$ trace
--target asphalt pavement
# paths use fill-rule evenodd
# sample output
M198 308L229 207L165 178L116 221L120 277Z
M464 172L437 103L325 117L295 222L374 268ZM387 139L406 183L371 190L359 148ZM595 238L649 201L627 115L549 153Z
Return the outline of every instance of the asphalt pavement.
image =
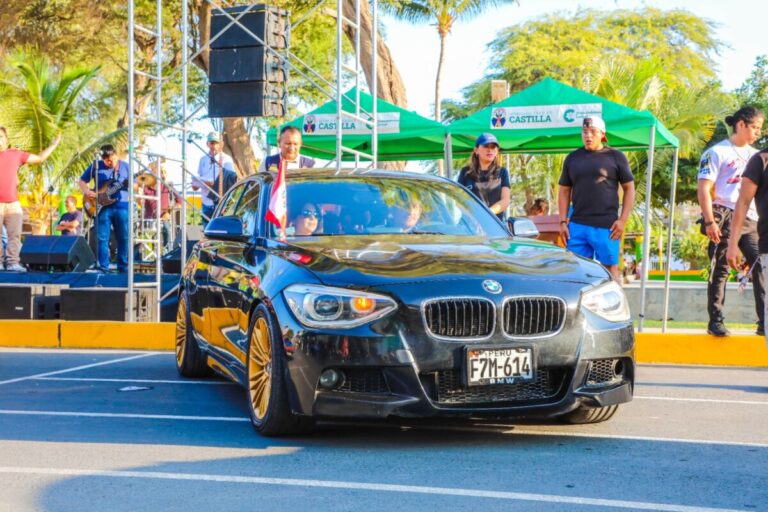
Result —
M244 391L224 380L184 380L177 377L172 353L0 349L0 511L42 511L46 512L256 510L361 511L409 510L536 511L652 510L665 511L768 510L768 369L640 365L633 403L624 405L611 421L599 425L569 426L551 423L435 421L323 423L312 436L289 438L262 438L253 431L247 419Z

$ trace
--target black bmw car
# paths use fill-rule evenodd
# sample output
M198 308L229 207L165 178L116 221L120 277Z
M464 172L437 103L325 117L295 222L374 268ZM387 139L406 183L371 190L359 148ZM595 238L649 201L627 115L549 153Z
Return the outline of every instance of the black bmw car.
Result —
M380 171L336 173L322 170L287 172L288 225L282 232L265 219L275 177L267 172L242 180L226 195L186 263L181 281L176 336L176 358L179 374L194 378L214 371L243 385L252 423L262 435L281 435L308 430L315 418L458 417L480 416L557 417L572 423L600 422L612 417L620 403L631 401L634 381L634 337L626 297L602 266L552 245L514 235L515 225L506 226L463 187L442 178Z

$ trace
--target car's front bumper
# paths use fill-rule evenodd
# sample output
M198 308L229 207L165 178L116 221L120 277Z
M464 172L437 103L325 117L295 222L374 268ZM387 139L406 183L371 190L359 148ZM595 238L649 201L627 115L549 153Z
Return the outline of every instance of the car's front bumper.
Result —
M449 416L552 416L566 413L582 405L594 407L618 404L631 400L634 382L634 334L631 324L610 324L576 315L557 336L539 340L515 340L494 338L482 342L507 346L530 346L534 348L537 380L506 385L467 387L461 378L465 347L472 343L431 339L421 330L408 328L409 322L388 321L345 333L327 333L308 330L296 321L283 302L277 300L273 305L284 335L283 343L286 349L289 393L293 412L317 417L384 418L390 416L413 417ZM335 389L324 389L319 385L320 375L326 369L335 369L345 376L345 384ZM593 378L591 374L596 364L602 365L621 360L622 374L613 378Z

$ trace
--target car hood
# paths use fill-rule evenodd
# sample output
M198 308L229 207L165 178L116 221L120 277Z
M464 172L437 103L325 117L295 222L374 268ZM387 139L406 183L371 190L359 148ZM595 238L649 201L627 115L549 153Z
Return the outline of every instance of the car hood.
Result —
M305 264L322 282L329 285L358 286L363 287L408 282L487 278L506 280L512 278L532 280L577 282L586 284L605 279L609 273L599 265L551 244L523 239L471 237L401 235L372 237L318 237L307 241L293 242L293 247L310 256L311 260Z

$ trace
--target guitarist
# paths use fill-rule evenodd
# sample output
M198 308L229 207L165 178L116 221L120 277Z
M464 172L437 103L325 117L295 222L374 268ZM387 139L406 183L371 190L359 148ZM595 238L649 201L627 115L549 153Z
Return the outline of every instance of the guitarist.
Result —
M98 271L109 272L109 251L110 229L114 230L115 239L117 243L117 269L121 274L128 271L129 217L129 193L127 187L130 180L130 170L127 162L118 159L115 148L108 144L100 147L100 159L88 167L81 176L78 184L86 200L97 202L96 229L98 242L97 247L97 253ZM94 189L89 189L90 181L95 181ZM111 197L104 192L112 191Z

